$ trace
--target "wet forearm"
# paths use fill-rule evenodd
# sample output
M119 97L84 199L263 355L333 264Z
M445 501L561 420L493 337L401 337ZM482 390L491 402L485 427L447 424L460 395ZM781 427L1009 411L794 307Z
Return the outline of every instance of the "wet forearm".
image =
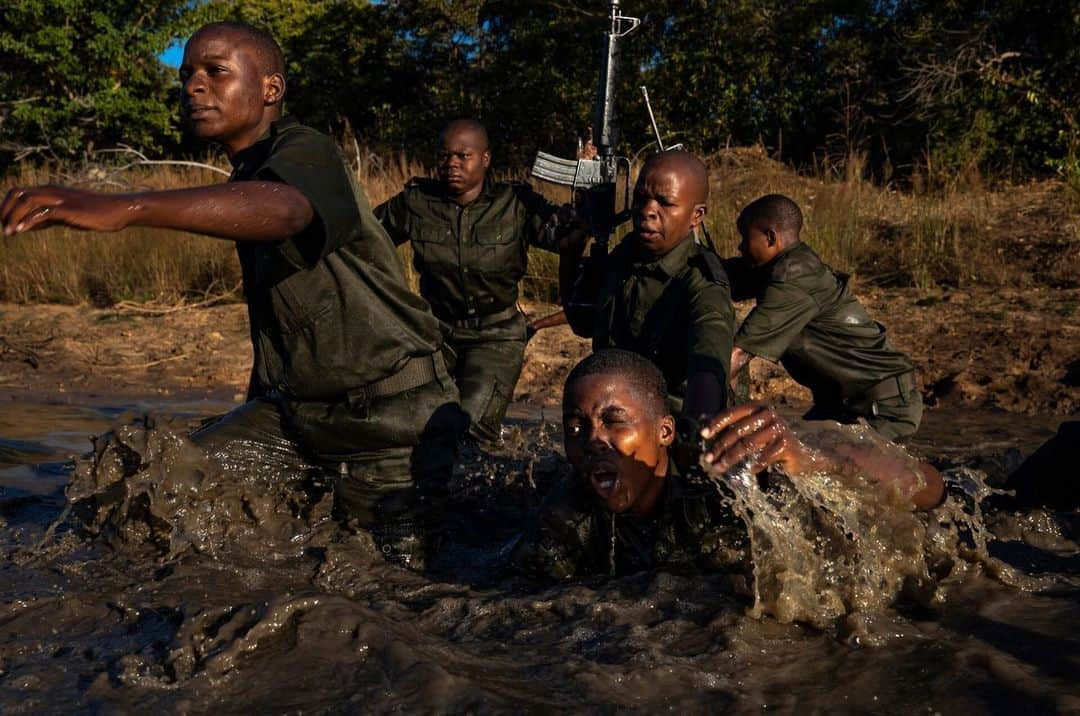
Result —
M944 495L944 482L939 472L932 465L917 461L907 455L872 446L843 444L831 446L824 458L834 463L834 469L857 473L886 487L895 486L903 494L907 496L918 509L930 509L940 504Z
M286 239L308 227L314 216L313 208L301 192L288 185L274 182L251 181L196 188L125 195L118 200L126 202L130 220L127 225L175 229L235 241L274 241Z

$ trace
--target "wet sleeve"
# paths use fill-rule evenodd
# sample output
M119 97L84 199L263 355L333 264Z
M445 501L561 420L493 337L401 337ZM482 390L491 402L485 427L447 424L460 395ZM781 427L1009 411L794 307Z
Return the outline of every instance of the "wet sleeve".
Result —
M314 219L304 230L279 244L279 251L291 263L300 268L311 268L320 260L348 242L357 230L361 216L346 164L332 138L313 132L291 132L281 138L273 152L252 177L258 180L278 181L289 185L301 192L309 202L314 212Z
M406 229L406 195L403 191L380 205L375 210L375 214L395 244L400 245L411 239Z
M818 305L809 293L794 283L786 282L774 282L768 285L755 307L741 325L735 339L735 345L747 353L773 361L778 361L783 354L818 311Z
M588 527L588 515L577 503L568 484L557 485L543 502L512 550L509 562L510 569L519 573L559 580L567 580L578 576L587 554Z
M690 291L690 319L688 333L688 361L687 374L688 378L699 372L712 372L724 386L730 371L730 360L735 329L735 319L728 286L713 282L705 282Z

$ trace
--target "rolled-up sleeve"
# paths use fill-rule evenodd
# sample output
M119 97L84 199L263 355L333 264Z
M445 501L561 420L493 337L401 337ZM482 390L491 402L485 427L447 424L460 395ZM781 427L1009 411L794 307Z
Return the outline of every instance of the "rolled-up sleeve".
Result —
M253 178L284 183L299 191L309 201L314 213L314 219L305 229L279 245L279 251L290 263L303 268L311 268L320 260L345 244L352 238L360 220L359 210L346 165L337 147L330 138L315 132L293 131L283 135L271 155L256 172Z

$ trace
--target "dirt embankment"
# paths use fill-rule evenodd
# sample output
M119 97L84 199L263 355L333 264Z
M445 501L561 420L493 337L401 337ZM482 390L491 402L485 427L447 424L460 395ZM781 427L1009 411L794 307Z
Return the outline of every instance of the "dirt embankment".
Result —
M140 398L242 400L251 360L245 308L238 304L182 310L161 314L46 305L20 306L0 303L0 396L8 400L109 401ZM1080 408L1080 289L976 290L936 294L914 289L878 289L859 285L856 290L871 313L888 327L892 341L915 360L928 404L996 407L1019 413L1073 414ZM541 405L558 402L563 379L574 363L588 352L590 346L563 326L541 332L530 344L516 398ZM802 403L810 396L777 366L754 361L752 396L776 402ZM529 316L545 315L555 307L533 304L524 307Z

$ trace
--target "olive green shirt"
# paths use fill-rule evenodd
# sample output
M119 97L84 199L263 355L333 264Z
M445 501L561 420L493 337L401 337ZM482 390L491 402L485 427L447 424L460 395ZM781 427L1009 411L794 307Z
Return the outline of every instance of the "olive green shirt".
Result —
M480 195L471 203L462 207L447 195L439 181L415 177L402 192L378 207L376 213L395 243L411 242L414 266L420 278L420 293L429 301L436 316L447 322L498 313L516 304L518 297L518 284L526 272L528 249L531 245L555 251L553 223L549 222L557 208L525 184L495 182L486 177Z
M646 517L612 513L593 496L584 479L574 475L557 484L547 496L510 554L510 566L516 571L563 580L594 574L620 575L662 567L687 567L704 570L746 572L749 564L748 541L744 524L735 516L712 484L695 484L683 478L672 463L661 495L652 514Z
M237 242L254 352L252 392L257 395L274 391L288 398L300 400L334 400L350 390L389 376L402 368L409 358L431 355L442 343L441 326L424 301L409 291L401 261L392 242L373 215L368 202L332 139L289 118L274 122L268 135L233 158L234 169L230 181L262 180L286 183L301 192L311 204L315 218L302 232L280 242Z
M738 260L725 262L737 287L737 293L756 298L756 305L741 325L735 338L735 345L750 354L782 363L794 380L812 389L816 401L830 395L846 399L855 397L878 382L914 370L911 361L888 343L884 326L871 318L849 289L846 276L835 272L821 260L807 244L798 243L786 249L765 266L755 269Z
M722 387L727 387L735 323L728 281L719 259L689 237L666 254L659 257L641 256L635 237L631 234L610 253L604 284L592 309L567 311L571 326L578 335L592 338L594 350L612 347L633 351L652 360L660 369L672 394L683 398L688 377L702 371L713 372Z

